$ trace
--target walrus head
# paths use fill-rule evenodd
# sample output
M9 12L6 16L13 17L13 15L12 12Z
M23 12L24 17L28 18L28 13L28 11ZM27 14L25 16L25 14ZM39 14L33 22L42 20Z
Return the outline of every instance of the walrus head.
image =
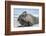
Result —
M25 10L19 17L18 20L19 22L22 18L22 20L26 17L27 13Z

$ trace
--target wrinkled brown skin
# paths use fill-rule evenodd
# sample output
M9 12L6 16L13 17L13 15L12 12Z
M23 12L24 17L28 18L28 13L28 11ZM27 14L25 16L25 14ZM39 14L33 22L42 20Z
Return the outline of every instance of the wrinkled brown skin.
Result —
M38 18L35 17L30 14L28 14L24 12L19 16L18 20L19 22L22 26L32 26L34 24L38 24Z

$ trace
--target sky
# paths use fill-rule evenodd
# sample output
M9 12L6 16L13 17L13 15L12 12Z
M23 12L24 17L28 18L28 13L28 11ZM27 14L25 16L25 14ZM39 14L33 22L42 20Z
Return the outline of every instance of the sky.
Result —
M14 8L14 13L16 17L17 17L25 11L29 14L31 14L36 17L40 16L39 15L39 9L35 9L27 8Z

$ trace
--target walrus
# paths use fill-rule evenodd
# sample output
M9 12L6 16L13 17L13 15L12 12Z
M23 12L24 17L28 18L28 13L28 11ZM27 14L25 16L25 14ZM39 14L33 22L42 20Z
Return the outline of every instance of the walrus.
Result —
M26 11L24 11L18 18L19 23L23 26L22 27L26 26L24 27L28 26L32 26L34 24L38 24L38 17L34 17L33 15L29 14L28 15Z

